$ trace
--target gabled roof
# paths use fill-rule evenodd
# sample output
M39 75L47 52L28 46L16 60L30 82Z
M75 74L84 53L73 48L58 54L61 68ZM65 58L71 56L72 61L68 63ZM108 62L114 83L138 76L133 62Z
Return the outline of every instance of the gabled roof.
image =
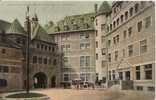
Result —
M6 32L6 33L13 34L19 34L26 35L26 32L25 32L23 27L21 26L20 22L16 19L11 23L10 27Z
M37 39L47 42L51 42L52 40L52 39L47 33L44 29L40 24L37 24L31 35L31 39Z
M11 24L8 22L1 20L0 21L0 32L6 31L10 26Z
M107 1L104 1L99 8L98 13L99 14L103 14L111 12L111 8Z

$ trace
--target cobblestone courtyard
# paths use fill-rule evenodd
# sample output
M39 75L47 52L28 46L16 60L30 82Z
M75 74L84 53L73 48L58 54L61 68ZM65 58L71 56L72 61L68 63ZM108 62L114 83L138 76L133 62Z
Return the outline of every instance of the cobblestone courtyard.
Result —
M154 92L143 92L139 91L141 92L133 91L122 91L118 92L120 91L108 90L80 90L64 89L47 89L43 90L35 90L35 92L43 93L44 94L48 95L51 99L52 100L154 100Z

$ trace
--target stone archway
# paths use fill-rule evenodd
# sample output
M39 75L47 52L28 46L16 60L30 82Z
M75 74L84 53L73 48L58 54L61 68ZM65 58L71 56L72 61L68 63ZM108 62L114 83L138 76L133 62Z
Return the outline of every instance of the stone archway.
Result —
M46 74L43 73L43 72L40 72L36 73L33 77L34 83L33 81L34 87L35 88L46 88L47 86L47 78Z
M52 76L51 79L51 88L55 88L56 86L56 76Z

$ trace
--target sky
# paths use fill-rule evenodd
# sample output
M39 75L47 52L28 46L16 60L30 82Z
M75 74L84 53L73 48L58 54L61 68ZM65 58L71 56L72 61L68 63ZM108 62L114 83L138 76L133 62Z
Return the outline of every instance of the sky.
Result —
M11 22L16 18L19 20L23 27L24 20L25 22L26 10L26 6L29 5L30 7L30 16L32 17L36 13L39 19L39 23L42 25L45 25L49 21L53 21L54 23L62 19L66 16L81 14L87 13L94 12L94 5L96 2L99 6L102 2L103 1L45 1L22 1L0 1L0 19L3 20Z

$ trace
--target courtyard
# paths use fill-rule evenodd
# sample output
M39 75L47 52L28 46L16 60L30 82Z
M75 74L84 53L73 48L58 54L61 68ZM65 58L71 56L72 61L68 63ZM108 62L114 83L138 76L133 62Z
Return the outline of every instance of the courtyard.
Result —
M38 90L33 90L33 92L35 92L45 94L49 97L50 97L50 100L154 100L154 92L136 91L128 90L124 91L126 90L109 89L96 89L94 90L90 89L86 90L88 89L83 90L69 89L36 89Z

